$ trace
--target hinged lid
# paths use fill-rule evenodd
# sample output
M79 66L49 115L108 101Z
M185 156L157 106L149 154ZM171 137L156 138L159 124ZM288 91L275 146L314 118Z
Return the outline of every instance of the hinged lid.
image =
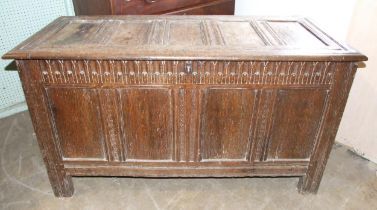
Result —
M231 16L102 16L100 17L60 17L49 25L14 49L3 56L3 58L14 59L120 59L128 60L135 59L158 60L162 59L171 60L279 60L284 61L289 60L296 61L358 61L367 60L365 56L352 49L340 44L324 33L306 19L300 18L241 17Z

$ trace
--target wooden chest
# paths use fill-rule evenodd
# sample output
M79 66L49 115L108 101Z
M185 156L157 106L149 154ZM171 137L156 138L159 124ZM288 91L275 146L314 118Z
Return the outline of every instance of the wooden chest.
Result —
M109 17L61 17L8 53L3 58L16 59L30 113L52 186L56 196L71 196L73 192L72 176L131 176L154 177L234 177L257 176L300 176L299 191L315 193L318 188L341 118L357 67L357 62L368 59L363 55L337 42L305 19L297 18L274 18L210 16L137 16Z
M235 0L73 0L76 15L155 15L159 14L178 15L234 15Z

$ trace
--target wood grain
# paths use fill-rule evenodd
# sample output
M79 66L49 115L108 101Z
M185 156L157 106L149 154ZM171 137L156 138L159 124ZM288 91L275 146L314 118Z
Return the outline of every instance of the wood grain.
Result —
M335 82L332 87L332 90L329 97L329 106L324 115L324 119L320 130L318 139L315 143L314 148L312 152L309 166L305 176L301 177L298 186L299 192L304 193L317 193L325 168L336 135L349 93L357 68L357 63L339 63L335 75Z
M315 89L316 90L304 89L284 89L277 92L275 107L275 112L273 118L273 124L271 128L273 132L268 140L269 145L268 146L265 158L268 160L285 159L304 159L309 158L312 151L316 136L318 132L321 121L321 117L325 111L326 101L328 91Z
M97 93L96 90L81 88L77 88L73 89L69 88L48 88L46 91L49 102L55 129L56 137L60 143L59 146L61 150L63 159L69 158L78 159L84 158L91 159L106 159L106 152L100 113Z
M173 160L174 140L173 120L174 118L173 101L172 90L168 88L150 88L129 88L119 90L122 117L123 117L122 124L125 146L126 161L140 161L151 160L155 161L162 160Z
M248 151L252 141L250 128L252 128L251 124L256 102L256 90L246 89L211 88L204 90L203 99L203 105L201 117L201 139L200 137L201 147L200 152L202 161L208 161L221 159L228 160L238 159L240 161L246 161Z
M34 61L17 61L18 70L24 91L34 129L37 137L38 143L47 171L48 176L55 196L60 197L71 197L74 192L73 182L71 177L64 168L61 154L58 149L58 143L54 136L53 127L53 123L50 119L49 112L50 110L48 106L47 99L45 96L43 88L39 85L40 75L34 70L38 68L38 63Z

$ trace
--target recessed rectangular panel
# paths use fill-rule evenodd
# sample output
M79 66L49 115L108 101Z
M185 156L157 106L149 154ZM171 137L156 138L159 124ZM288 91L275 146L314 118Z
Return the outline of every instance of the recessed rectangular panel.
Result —
M222 33L222 35L226 44L226 45L251 46L263 46L265 45L263 41L263 40L254 29L250 23L250 22L245 21L241 22L220 21L219 20L218 25Z
M245 160L252 140L250 131L256 96L256 91L249 89L213 89L205 90L202 103L202 112L200 122L200 143L201 145L200 152L202 160L210 159L235 160Z
M325 106L325 102L327 97L327 90L293 89L291 90L279 90L277 94L277 100L275 105L276 109L273 119L273 125L271 130L272 134L269 140L268 159L302 159L309 158L314 145L315 140L323 114Z
M167 23L169 28L168 34L166 38L166 42L170 45L191 46L193 45L197 46L201 46L206 44L205 35L203 31L203 26L201 22L200 21L196 21L178 22L173 21Z
M268 21L267 23L277 35L277 38L283 41L285 45L289 46L302 47L317 47L322 48L328 46L323 42L302 24L296 21Z
M105 159L104 138L101 122L98 100L96 91L92 89L80 88L48 88L47 92L53 117L57 137L63 157L69 159L73 158L86 159Z
M125 154L127 159L144 161L145 160L172 160L173 156L173 131L173 110L174 112L172 90L167 88L127 88L119 90L121 107L122 118L122 127L125 145Z
M66 25L54 35L51 38L52 42L51 43L47 42L42 44L45 46L49 44L53 46L75 45L78 44L97 44L96 40L93 39L98 31L104 26L102 25L104 21L71 21L70 23Z
M152 21L142 21L134 22L129 21L125 22L121 22L116 29L117 30L113 30L113 34L110 39L108 43L110 45L118 46L119 45L136 45L147 44L147 38L150 32L149 31L152 24Z

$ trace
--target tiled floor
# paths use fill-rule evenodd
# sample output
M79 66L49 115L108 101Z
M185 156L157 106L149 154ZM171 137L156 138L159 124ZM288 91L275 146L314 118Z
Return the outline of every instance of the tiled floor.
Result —
M350 152L343 146L335 145L333 150L319 191L317 195L302 195L297 193L296 188L298 178L260 178L194 179L153 179L131 178L74 178L75 193L72 198L57 199L53 196L37 144L28 113L26 112L0 120L0 158L1 162L0 175L0 209L50 209L54 210L63 209L133 209L137 210L144 209L209 209L230 209L234 210L247 209L339 209L373 210L377 208L377 165L361 158Z

